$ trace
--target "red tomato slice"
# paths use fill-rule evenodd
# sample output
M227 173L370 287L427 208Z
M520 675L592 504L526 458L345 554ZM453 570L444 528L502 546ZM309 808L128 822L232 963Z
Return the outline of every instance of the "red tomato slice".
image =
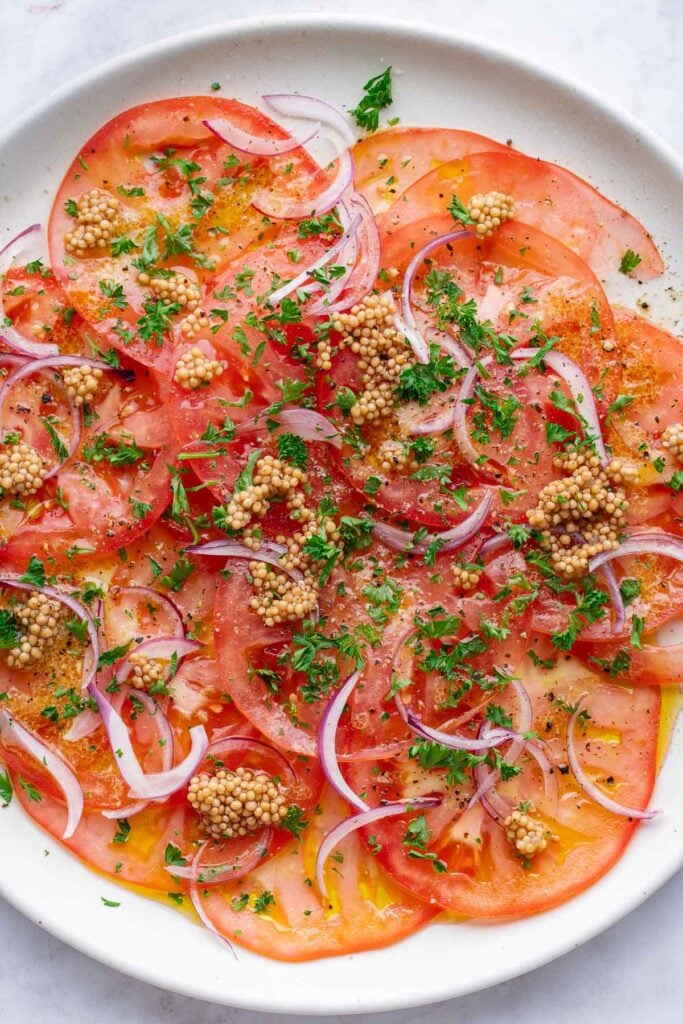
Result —
M3 502L0 512L2 543L0 557L5 564L24 565L31 554L63 560L79 554L101 553L121 548L146 532L164 510L170 499L170 465L175 455L163 395L156 379L147 371L140 371L130 383L112 373L97 395L90 414L90 426L84 426L78 450L26 505L17 521L17 510ZM47 383L45 377L30 377L19 383L7 401L5 424L37 447L45 457L54 461L49 432L34 410L44 410L62 439L66 441L65 423L69 423L59 385Z
M142 105L116 116L87 141L70 166L55 199L49 225L51 263L72 302L106 344L124 350L146 365L169 366L168 330L179 321L178 310L168 315L149 341L144 339L143 307L150 294L138 278L140 269L133 264L140 258L149 258L156 269L187 268L208 298L205 284L213 274L256 242L277 237L278 225L266 220L250 204L255 190L277 186L278 191L301 196L321 190L327 177L301 148L283 156L246 162L202 124L207 119L224 118L256 136L287 138L286 132L260 112L237 101L213 97L183 97ZM96 248L74 255L66 246L65 237L77 227L74 204L91 189L98 189L118 205L113 224L113 236L132 240ZM156 243L146 233L156 227Z
M331 860L326 873L330 906L322 905L320 896L310 883L316 851L323 836L348 813L345 803L326 789L320 814L315 815L301 842L290 846L236 883L199 889L203 907L215 927L227 939L270 958L287 961L302 961L384 947L410 934L433 917L436 910L401 891L381 869L376 858L365 852L357 836L347 838L336 851L343 857L343 870L334 870L336 864ZM249 902L239 899L244 892L249 894ZM273 900L263 899L263 893L270 893Z
M511 195L520 221L540 229L573 249L601 276L617 271L624 253L630 249L642 257L637 272L638 279L648 279L663 273L664 264L649 233L635 218L599 193L589 184L562 167L509 150L493 152L480 152L452 159L430 171L408 188L401 201L379 219L383 227L419 220L435 211L445 211L454 193L466 207L474 195L495 191Z
M375 214L382 213L395 203L412 184L439 165L479 152L509 152L509 147L479 134L455 129L398 127L371 135L357 143L354 150L356 188L366 197Z
M508 842L501 827L487 817L480 804L465 812L462 808L474 789L470 780L451 788L445 784L444 771L419 772L412 761L373 766L371 762L355 762L344 769L356 791L363 793L371 803L437 792L444 795L441 807L424 813L430 833L429 848L447 868L438 874L429 860L412 858L405 842L406 821L394 819L376 823L367 830L381 846L379 862L407 891L458 914L474 917L519 917L550 908L581 892L606 872L621 855L636 826L636 821L613 815L586 798L566 766L566 712L557 709L556 700L570 702L595 681L577 662L567 662L560 671L542 675L539 670L525 672L525 684L534 704L534 729L548 743L561 795L556 806L544 796L535 762L522 760L523 774L497 788L514 802L530 799L538 809L537 814L555 838L526 867ZM642 688L630 691L609 684L593 688L585 704L590 716L585 733L576 739L578 755L591 777L618 801L630 806L646 807L655 782L660 696L656 689Z
M16 329L32 342L40 341L58 345L62 354L83 354L89 357L93 354L86 337L89 329L74 307L70 304L66 294L50 269L42 268L31 273L24 266L8 270L2 285L4 310Z

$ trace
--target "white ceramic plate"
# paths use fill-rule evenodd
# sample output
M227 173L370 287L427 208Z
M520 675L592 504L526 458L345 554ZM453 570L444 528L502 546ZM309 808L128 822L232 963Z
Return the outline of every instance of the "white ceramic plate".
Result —
M30 221L45 219L55 189L70 159L88 135L118 111L150 99L208 91L211 81L220 80L223 92L257 104L261 92L300 91L319 95L339 105L354 105L366 80L388 62L396 69L395 109L405 123L435 123L466 128L504 140L511 138L520 150L568 165L644 221L652 232L670 268L665 278L646 291L652 317L673 327L681 311L673 241L683 236L683 211L680 204L683 163L643 126L573 84L488 46L415 27L338 17L295 16L232 24L164 42L108 64L56 93L0 138L2 232L7 238ZM657 785L654 804L667 810L657 821L640 829L619 864L594 887L566 905L525 920L504 924L434 925L392 948L352 956L293 965L267 962L240 949L236 962L206 933L175 912L125 891L91 872L33 825L15 804L1 814L0 892L29 918L93 958L164 988L234 1006L293 1013L334 1013L387 1010L441 1000L490 986L539 966L588 940L639 904L667 880L683 862L683 808L678 783L683 774L683 730L679 729ZM631 305L644 297L640 286L623 278L609 287L612 298L618 285ZM118 909L104 908L101 896L122 902Z

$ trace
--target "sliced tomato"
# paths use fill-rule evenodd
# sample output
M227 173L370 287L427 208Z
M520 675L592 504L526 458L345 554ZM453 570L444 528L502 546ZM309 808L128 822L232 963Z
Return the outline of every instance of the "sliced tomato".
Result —
M664 264L650 235L636 219L565 168L507 149L494 152L470 153L441 164L410 186L394 206L379 219L384 228L422 219L435 211L445 212L454 193L466 207L474 195L497 191L513 196L518 218L521 222L540 229L573 249L601 276L616 272L625 252L630 249L641 256L636 275L643 280L657 276L664 271Z
M138 279L141 256L157 270L181 269L197 280L204 296L209 297L208 280L234 257L243 254L252 244L277 237L278 225L262 217L250 204L256 190L277 188L278 192L301 196L321 190L327 178L302 148L283 156L246 162L207 128L203 122L221 117L254 135L286 139L287 134L262 113L235 100L198 96L162 100L130 109L107 123L85 143L69 168L55 199L48 228L52 268L75 306L106 344L122 349L146 365L169 366L168 326L181 318L173 314L149 341L139 331L149 293ZM82 254L69 252L64 238L77 227L74 204L91 189L98 189L119 205L114 224L115 236L132 242L87 249ZM156 244L147 233L156 227Z
M20 517L7 499L0 504L3 543L0 549L0 561L23 566L32 554L68 562L78 555L99 553L120 549L147 531L165 509L170 499L170 469L175 453L161 387L155 377L143 369L130 382L114 372L100 390L87 417L90 426L84 427L76 454L65 461L58 473L33 497L24 502ZM56 443L46 425L46 416L62 445L68 440L68 422L62 386L37 375L20 382L8 398L5 413L6 426L37 447L48 461L54 461Z
M273 959L288 961L301 961L383 947L410 934L433 917L435 909L401 891L383 871L376 858L364 851L358 837L352 836L342 842L336 852L343 858L343 869L337 869L332 861L326 873L329 901L325 905L310 882L317 849L324 835L347 814L346 805L333 793L326 789L319 815L315 815L301 842L288 847L236 883L199 889L203 908L213 924L226 939ZM248 901L241 897L248 892Z
M92 355L92 350L87 342L88 326L70 303L64 290L51 270L42 266L33 272L25 267L13 267L7 273L2 284L4 312L15 328L31 342L38 341L58 345L61 353Z
M465 157L472 153L509 151L509 147L479 134L455 129L416 127L398 127L369 135L354 146L355 178L356 188L366 197L375 214L382 213L395 203L412 184L439 165Z
M566 660L559 669L545 674L537 669L525 673L524 682L534 704L534 730L546 740L559 787L558 803L544 795L539 771L531 759L521 761L522 774L496 788L513 803L529 799L550 835L547 848L527 863L514 852L501 827L487 815L480 805L465 810L475 784L470 780L449 787L444 770L418 771L414 761L396 761L391 765L355 762L344 769L356 791L363 793L371 803L434 793L442 795L442 806L424 813L429 831L428 849L442 864L438 873L429 859L412 857L405 821L389 818L366 829L366 842L371 832L380 848L379 862L407 891L456 913L479 918L519 917L550 908L581 892L607 871L622 854L638 823L611 813L586 798L567 766L566 749L567 712L559 709L557 701L572 703L588 686L592 689L584 704L590 717L575 743L582 765L604 791L627 806L646 807L654 786L660 702L659 692L651 687L629 690L613 685L596 686L596 679L576 661ZM496 695L496 703L506 704L506 696Z

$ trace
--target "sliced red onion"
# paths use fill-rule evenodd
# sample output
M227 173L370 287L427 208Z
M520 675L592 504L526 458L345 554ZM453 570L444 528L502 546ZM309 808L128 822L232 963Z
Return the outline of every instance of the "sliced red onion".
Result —
M403 551L411 550L420 553L426 552L432 543L440 542L438 554L460 547L473 537L483 525L489 513L493 499L491 493L487 491L478 506L465 520L448 530L430 535L413 544L414 532L405 531L384 523L374 523L373 532L382 543L394 550Z
M147 658L169 661L175 654L179 662L184 657L200 649L202 645L200 642L183 638L166 636L149 639L136 646L132 654L144 654ZM121 683L126 681L133 670L134 665L129 654L125 659L116 669L116 680Z
M472 751L489 750L508 740L517 739L519 735L511 730L503 729L490 731L486 736L479 738L463 736L446 732L431 727L423 723L417 714L409 707L405 706L398 692L394 697L395 702L401 716L411 730L423 738L453 749Z
M64 795L67 809L67 819L62 838L67 839L73 836L82 817L84 801L82 789L76 776L64 761L54 753L6 711L0 709L0 732L5 731L8 736L15 740L17 744L42 764L59 786Z
M122 718L96 686L91 684L90 693L97 702L111 748L114 753L118 769L122 777L129 786L133 799L150 800L168 797L186 784L204 758L209 744L204 725L197 725L190 728L191 748L184 760L169 770L151 774L144 774L133 747L128 729ZM155 714L163 715L159 708Z
M337 255L356 234L362 222L362 216L358 213L353 218L351 222L344 232L329 249L324 252L318 259L289 282L285 284L268 296L269 303L273 306L277 305L281 300L302 286L314 272L324 267L334 259Z
M83 663L83 673L81 689L85 690L94 679L97 671L100 650L97 629L88 611L82 603L54 587L47 585L39 587L21 581L18 575L13 573L2 573L0 577L0 586L7 586L28 592L40 592L64 605L80 619L86 623L90 644L88 651Z
M487 356L476 364L472 365L463 379L455 405L452 425L454 433L454 438L461 453L469 464L476 467L482 454L472 445L467 427L467 419L468 401L472 397L476 380L480 372L479 366L488 366L492 360L492 356Z
M333 178L323 190L312 200L290 200L284 197L274 199L271 191L261 190L252 197L252 204L259 212L272 219L299 220L327 213L340 201L344 193L353 181L354 167L352 155L348 150L343 150L337 159L337 167Z
M236 957L234 950L231 944L218 930L204 908L197 881L191 880L188 889L191 902L198 916L205 927L215 935L222 945L226 946L233 954ZM204 850L206 844L202 844L199 848L193 860L192 865L196 869L198 869L199 861Z
M361 828L368 826L379 820L410 813L414 810L421 810L439 806L441 802L439 798L416 798L412 800L403 800L367 810L346 818L341 821L329 832L325 835L320 845L316 859L316 883L323 898L327 898L327 892L324 875L324 867L328 857L339 843L349 835Z
M328 294L320 303L311 307L310 313L324 312L329 315L349 308L362 301L375 285L381 266L381 241L378 227L373 213L366 199L358 193L351 193L347 198L347 202L352 212L356 211L361 214L363 221L357 237L362 252L346 282L345 287L339 299L333 302Z
M485 557L503 548L511 545L510 538L505 534L497 534L487 539L482 546L480 550L480 554Z
M315 410L298 409L284 409L273 416L268 416L269 429L276 423L275 430L271 430L271 435L281 428L297 434L305 440L331 443L334 447L341 447L341 440L338 429L331 421ZM264 422L264 415L259 415L240 425L237 429L237 435L248 433L261 429Z
M611 813L621 816L641 820L650 820L660 812L656 810L642 810L628 807L618 803L608 796L589 778L580 764L575 745L574 733L582 702L588 694L584 693L577 702L575 710L568 723L567 730L567 754L569 765L579 786L590 799Z
M68 742L77 742L92 735L100 726L101 720L99 715L89 708L86 708L75 716L71 725L68 730L64 733L62 738Z
M528 742L523 736L531 730L533 722L533 706L528 693L519 680L512 679L511 683L520 704L520 712L518 726L515 732L515 737L512 741L506 755L506 760L511 764L515 763L524 750ZM472 808L484 795L488 793L497 782L500 776L500 771L490 771L484 766L476 766L483 769L478 774L478 779L475 767L475 779L478 783L478 787L468 803L468 809ZM483 723L480 732L480 737L485 737L488 731L487 727L488 723Z
M8 395L17 382L25 378L53 368L58 369L65 366L86 366L108 370L112 369L109 365L103 362L82 357L56 355L30 361L17 368L4 382L0 388L0 430L2 429L3 415L3 407ZM81 418L75 403L69 399L72 428L67 448L68 452L66 459L59 463L48 472L44 479L49 479L58 473L65 461L73 455L77 448L80 441L81 429Z
M577 364L561 352L552 350L543 355L543 361L563 379L569 387L585 431L591 440L603 467L607 464L608 458L604 443L598 414L593 393L589 383L583 372ZM521 348L509 353L514 359L527 359L538 356L538 349L530 348Z
M346 145L350 147L354 146L357 140L356 135L350 123L340 111L326 102L315 97L297 94L268 94L261 97L267 103L279 114L283 116L319 122L331 128L339 134Z
M453 356L455 362L462 368L469 368L472 364L472 359L460 341L451 335L434 329L429 329L426 333L426 338L428 342L435 342L439 347Z
M657 555L671 558L679 562L683 561L683 539L665 532L645 532L633 535L613 550L602 552L591 559L589 563L590 572L594 572L599 568L612 560L634 555Z
M162 771L168 771L173 767L174 753L174 737L172 729L166 715L162 713L152 697L144 691L126 687L123 692L124 697L132 693L153 719L157 727L161 749ZM112 810L105 810L101 812L105 818L117 820L124 818L131 818L146 809L151 802L163 803L165 798L154 801L140 801Z
M613 569L611 565L608 563L602 566L602 574L608 589L614 613L614 617L612 625L612 632L616 635L620 635L624 630L626 623L626 613L624 601Z
M224 118L209 119L201 122L216 136L222 141L241 152L254 156L271 157L285 154L302 147L316 136L320 129L320 124L315 124L301 140L290 136L284 139L254 135Z
M393 322L395 329L403 336L410 346L418 362L425 364L429 362L429 346L417 328L409 325L404 321L399 313L395 313Z
M480 801L486 813L501 826L503 822L513 809L513 805L495 789L498 774L482 763L474 767L473 771L474 779L477 789L468 806L472 807Z
M37 358L59 354L59 348L55 343L49 343L33 342L26 338L12 324L4 309L3 288L0 282L0 339L10 348L14 351L30 358ZM23 250L23 241L29 236L34 235L41 231L41 225L37 223L26 228L9 241L0 251L0 275L5 274L16 256ZM9 326L5 321L10 321Z
M318 735L318 753L323 771L328 781L338 794L354 807L362 811L368 811L369 805L355 793L342 774L337 760L336 743L336 733L340 719L347 701L359 680L361 673L357 670L346 681L329 702L321 720Z
M186 629L182 611L173 598L168 595L160 593L151 587L143 586L120 586L112 587L110 593L112 597L115 593L128 594L135 600L146 600L155 605L164 608L171 620L176 622L176 636L186 636Z
M166 865L165 869L173 876L208 885L237 881L259 865L267 854L273 834L272 828L264 828L262 832L256 836L253 847L240 857L222 864L210 864L200 865L196 856L189 865ZM200 854L204 851L210 843L209 839L201 845Z
M469 237L470 233L463 229L459 229L436 237L427 242L412 258L406 269L403 279L401 305L403 318L410 327L416 327L416 322L412 306L412 286L418 269L430 253L444 245Z
M287 552L285 546L271 542L261 542L259 549L255 551L237 542L225 541L220 540L187 547L186 551L191 554L214 557L246 559L260 561L274 566L297 581L303 580L303 575L297 568L286 568L280 564L280 558Z
M450 409L446 409L440 415L429 420L421 420L405 423L409 433L416 436L441 433L451 428L453 423L453 411Z
M344 274L334 280L322 296L309 306L309 313L314 316L326 313L334 306L338 297L345 291L354 272L358 260L359 248L358 231L355 231L338 254L338 262L346 268ZM345 231L352 221L344 201L341 201L338 206L339 219ZM308 285L306 291L312 291L312 286ZM363 214L359 213L363 225ZM367 231L363 228L363 234L367 236Z

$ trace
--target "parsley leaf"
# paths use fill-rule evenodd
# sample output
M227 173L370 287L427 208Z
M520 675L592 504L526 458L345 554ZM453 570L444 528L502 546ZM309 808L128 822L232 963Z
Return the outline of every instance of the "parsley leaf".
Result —
M375 132L379 125L379 114L380 110L389 106L393 101L392 90L391 65L380 74L367 81L363 88L365 94L357 106L348 112L353 116L358 126L370 132Z

